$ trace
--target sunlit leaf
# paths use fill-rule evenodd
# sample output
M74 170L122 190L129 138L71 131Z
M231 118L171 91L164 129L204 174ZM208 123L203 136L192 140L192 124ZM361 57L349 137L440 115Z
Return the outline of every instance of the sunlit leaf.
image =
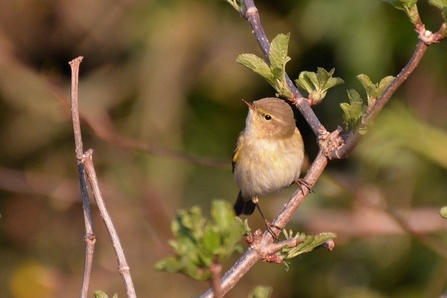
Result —
M396 8L405 11L405 12L410 19L410 20L413 24L417 23L419 19L419 15L416 3L417 3L417 0L384 0L392 5Z
M294 237L293 235L293 231L284 231L284 235L285 235L287 239L292 238L298 239L299 243L296 247L289 247L287 246L283 247L280 253L281 258L284 260L290 259L302 254L307 253L330 240L336 239L336 234L334 233L327 232L316 235L306 235L303 233L297 233Z
M251 298L270 298L273 291L271 287L263 286L257 286L249 295L248 297Z
M355 130L358 126L365 112L363 101L357 91L353 90L348 90L348 96L350 103L341 103L340 105L343 111L343 117L344 121L347 126L348 130Z
M251 69L251 70L265 78L268 83L277 91L278 95L290 98L292 95L287 83L285 69L286 64L290 59L287 54L290 35L288 34L278 34L272 41L270 48L269 55L270 65L266 63L263 59L253 54L242 54L237 57L237 62Z
M308 98L311 100L312 104L318 104L322 102L327 93L327 90L337 85L344 83L343 79L336 77L332 77L335 71L335 68L328 72L323 68L317 68L317 72L312 72L304 71L300 73L299 78L295 81L297 85L308 92Z
M360 81L364 88L366 92L367 96L368 107L372 107L377 99L381 96L384 91L394 79L394 77L392 76L388 76L384 78L377 84L372 83L372 82L368 76L364 74L361 74L356 77Z
M444 23L447 23L447 0L429 0L428 2L433 6L434 6L440 9L441 11L442 16L444 20ZM447 27L444 31L443 33L442 31L443 36L446 36L447 34Z
M198 206L193 207L188 210L181 210L177 212L176 218L171 225L172 232L175 238L169 241L169 245L173 248L175 255L158 261L155 265L155 270L161 270L173 273L176 272L184 274L198 280L205 280L210 278L211 274L209 268L212 263L217 260L220 261L226 258L236 251L240 253L241 247L238 242L243 234L244 226L243 222L235 216L232 206L226 202L222 201L213 201L211 213L213 221L208 220L202 216L201 210Z
M269 57L271 69L278 72L276 77L278 78L284 75L285 70L285 66L288 61L290 61L290 57L287 56L288 51L288 47L290 36L290 34L279 34L272 40L270 48Z

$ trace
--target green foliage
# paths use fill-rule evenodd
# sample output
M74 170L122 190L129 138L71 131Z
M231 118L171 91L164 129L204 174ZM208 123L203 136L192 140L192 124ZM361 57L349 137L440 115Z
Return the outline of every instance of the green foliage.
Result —
M97 292L96 290L93 294L95 298L108 298L108 295L105 293L99 290ZM111 297L114 298L118 298L118 296L119 295L115 294Z
M327 90L337 85L345 83L342 79L337 77L332 77L333 73L334 75L335 68L328 72L322 68L317 68L317 72L312 72L304 71L300 73L299 78L295 81L298 86L302 88L308 92L308 97L312 102L314 104L318 104L322 102L327 93Z
M367 148L367 152L364 156L370 163L379 166L391 166L394 168L402 168L413 163L408 160L403 159L405 155L404 152L412 152L447 170L447 159L445 153L445 148L447 148L447 132L422 122L416 117L412 111L400 104L392 103L387 110L382 111L379 118L375 122L375 126L384 127L367 137L358 148L358 153ZM408 167L405 171L414 171L415 167ZM414 140L417 135L417 141Z
M242 1L232 0L227 0L228 3L239 12L241 11L242 3Z
M188 210L182 210L178 211L176 218L171 225L171 229L175 239L169 242L170 246L174 249L175 256L171 256L157 262L155 266L155 270L161 270L173 273L176 272L185 274L197 280L205 280L211 277L209 269L210 265L214 262L223 260L235 251L242 252L242 247L237 244L243 232L243 222L235 216L232 206L224 201L214 201L212 207L211 213L213 221L209 221L204 218L200 208L195 206Z
M297 246L293 247L284 246L279 253L282 260L285 260L293 258L302 254L307 253L318 247L323 244L329 240L336 238L336 234L329 232L321 233L317 235L306 235L303 233L296 233L295 237L292 230L288 231L284 230L283 233L287 239L294 238L300 242ZM288 263L284 262L284 263L288 270Z
M249 295L248 297L251 298L267 298L271 297L272 292L272 288L271 287L261 286L257 286Z
M270 66L264 60L253 54L242 54L237 57L237 62L251 69L251 70L265 78L270 85L277 91L278 95L290 98L292 95L290 90L288 87L285 74L285 66L288 61L290 61L290 57L287 56L290 34L279 34L272 40L269 53Z
M366 92L367 96L368 108L370 108L374 105L376 101L381 95L386 88L387 88L394 78L393 76L388 76L384 78L377 84L372 83L372 82L368 76L364 74L361 74L356 77L360 81L364 88Z
M341 103L340 106L344 112L343 117L344 121L347 126L347 130L353 130L357 129L357 128L360 123L362 118L366 111L366 108L358 92L352 89L351 90L347 90L348 96L350 103ZM366 133L366 130L362 130L361 133Z
M413 24L417 23L419 19L419 15L416 3L417 3L417 0L384 0L394 6L396 8L405 11L405 12L410 19L410 20Z
M292 94L286 80L285 64L292 59L287 54L290 34L278 34L272 41L269 54L270 65L262 59L253 54L242 54L237 57L237 62L251 69L251 70L265 78L268 83L276 90L279 96L291 98ZM326 95L328 89L345 82L342 79L332 76L335 70L333 69L328 72L322 68L318 68L316 72L301 72L299 78L295 81L297 85L307 91L313 104L317 104L321 102Z
M365 90L367 95L367 105L364 105L363 101L361 97L357 91L353 90L347 90L349 101L349 103L344 103L340 104L343 111L343 118L348 130L353 130L357 129L363 117L369 109L373 107L377 100L393 80L395 78L392 76L388 76L384 78L378 83L374 84L366 74L361 74L356 77L361 83ZM366 127L362 127L360 133L362 134L366 134Z
M447 206L445 206L440 209L440 214L443 218L447 219Z
M429 0L428 2L433 6L434 6L440 9L442 14L443 20L444 18L444 23L447 23L447 0ZM443 36L447 36L447 28L444 28L444 30L442 33Z

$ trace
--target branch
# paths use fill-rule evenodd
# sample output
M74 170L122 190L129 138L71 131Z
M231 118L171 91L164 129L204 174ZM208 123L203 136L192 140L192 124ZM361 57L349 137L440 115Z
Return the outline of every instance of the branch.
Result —
M118 265L118 269L123 279L127 294L128 297L132 298L136 298L136 295L129 269L130 269L127 263L122 246L112 220L108 212L103 199L101 192L99 188L98 181L93 163L93 150L91 149L86 152L81 160L85 167L92 191L94 197L103 220L108 232L114 248L117 259Z
M79 116L78 101L78 89L79 67L83 57L79 57L69 62L72 72L72 76L70 98L72 119L75 144L75 151L78 168L78 172L81 194L83 205L83 212L86 232L84 239L86 243L85 259L84 264L84 270L80 298L86 298L88 295L88 288L90 279L94 249L94 245L96 241L96 238L93 232L93 224L90 205L86 181L85 170L84 164L80 161L83 155L83 147Z
M226 272L221 281L221 294L223 296L236 285L239 281L259 260L263 259L267 256L272 254L280 249L273 241L274 240L272 234L266 230L259 241L259 245L251 245L250 247L230 269ZM285 227L292 217L295 211L305 199L309 192L308 188L303 188L303 190L297 189L291 198L277 217L273 220L272 225L278 228L275 237L279 236L280 230ZM313 186L327 165L328 160L322 151L320 151L310 168L305 177L306 182L311 186ZM203 298L208 298L213 297L213 290L210 289L200 297Z
M223 161L215 159L191 156L187 154L166 148L156 144L122 135L116 132L116 130L109 116L105 113L99 114L95 114L94 117L90 117L81 112L79 116L81 120L91 128L96 136L106 142L128 149L143 151L149 153L196 165L203 167L214 168L221 168L225 167L229 168L232 166L228 160ZM60 103L66 106L67 100L63 91L55 86L51 90Z
M286 73L286 77L288 85L294 97L292 100L305 118L318 138L320 150L316 158L312 164L304 179L311 188L321 175L327 165L329 158L345 158L355 147L360 137L359 131L366 126L371 123L396 91L415 69L419 63L427 49L428 44L421 37L412 57L405 67L390 84L374 105L363 118L360 127L353 133L343 138L340 137L341 129L337 128L334 132L329 133L320 122L310 107L309 103L299 92ZM274 239L278 237L280 232L290 220L296 210L304 200L309 193L309 189L303 188L299 188L271 224L279 229L273 236L270 231L265 231L260 241L260 245L250 245L250 247L240 259L236 262L230 270L226 272L221 281L221 295L224 295L235 286L238 281L248 272L255 263L261 259L265 259L263 253L267 252L272 253L278 250L278 245L275 246ZM269 61L270 44L261 23L258 11L254 4L253 0L244 0L242 5L241 14L250 24L267 61ZM210 289L200 297L204 298L213 297L213 289ZM419 30L419 35L426 33Z
M378 99L375 104L362 119L362 122L355 132L348 137L343 145L339 148L329 152L329 157L339 159L346 158L353 150L357 144L360 137L360 131L372 123L373 121L402 84L411 74L419 64L428 47L421 39L418 43L412 56L408 63L389 85Z
M243 2L241 14L250 24L253 30L254 35L260 46L268 63L269 61L270 44L266 35L261 22L258 10L255 5L253 0L244 0ZM286 80L290 90L293 95L292 103L298 108L313 131L315 135L320 136L328 133L324 126L321 123L311 108L307 99L303 97L288 75L285 73Z
M92 224L88 194L85 177L86 173L95 199L99 210L105 224L115 250L118 261L118 267L119 271L122 276L128 297L134 298L136 296L133 284L123 250L118 236L115 229L112 221L105 206L99 186L92 158L93 150L88 150L84 155L83 148L80 124L78 102L78 87L79 67L83 57L79 57L69 62L72 71L71 94L70 93L73 128L75 141L75 151L77 160L83 205L86 230L86 234L85 238L86 244L86 256L84 273L81 292L81 298L87 297L88 287L90 276L94 249L95 237L93 233Z

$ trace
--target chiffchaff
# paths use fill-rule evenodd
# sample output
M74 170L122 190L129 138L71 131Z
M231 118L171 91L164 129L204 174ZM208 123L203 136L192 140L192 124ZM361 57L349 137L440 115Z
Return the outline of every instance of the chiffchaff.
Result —
M264 98L250 103L245 101L249 108L245 129L239 135L236 148L234 152L232 161L235 180L240 190L233 208L238 216L242 214L251 215L257 207L265 221L266 220L258 204L258 198L267 196L300 181L299 177L304 157L304 149L302 137L296 126L292 108L284 101L277 98Z

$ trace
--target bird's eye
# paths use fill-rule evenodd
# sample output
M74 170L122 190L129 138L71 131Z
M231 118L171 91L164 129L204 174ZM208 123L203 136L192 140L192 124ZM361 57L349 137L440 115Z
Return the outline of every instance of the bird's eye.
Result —
M272 119L273 118L269 115L268 114L264 115L265 120L269 120L268 121Z

